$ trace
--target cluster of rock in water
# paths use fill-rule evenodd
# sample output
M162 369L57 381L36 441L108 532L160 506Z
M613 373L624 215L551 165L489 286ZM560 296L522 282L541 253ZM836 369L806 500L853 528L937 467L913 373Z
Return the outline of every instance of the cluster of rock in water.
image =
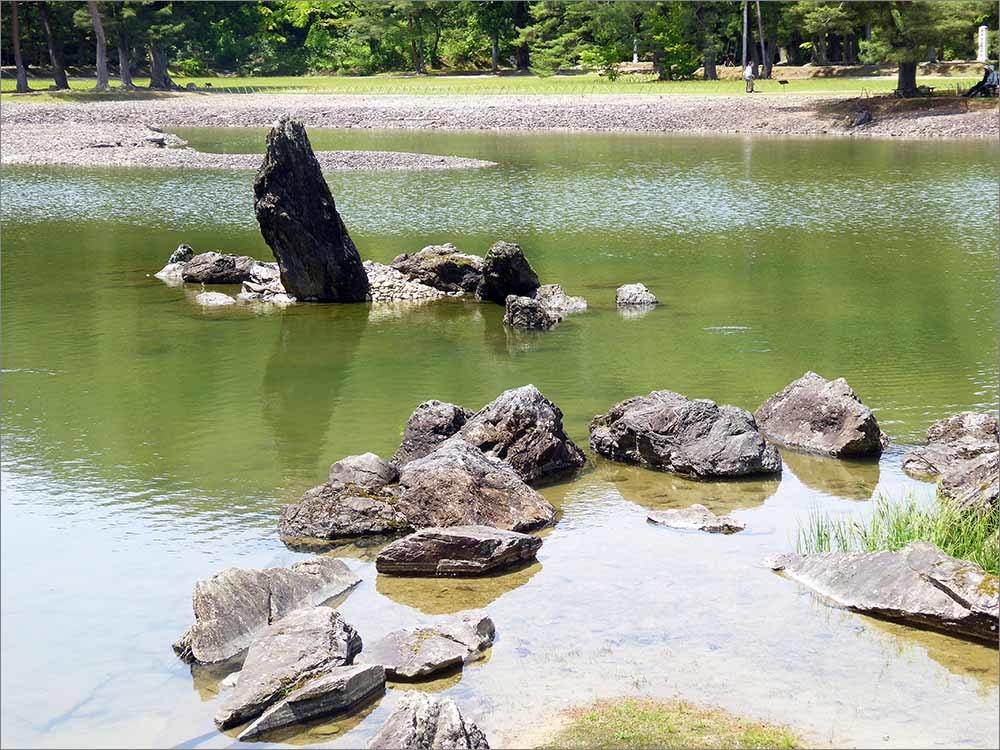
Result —
M409 417L400 446L389 461L369 452L333 463L328 479L282 511L277 531L291 545L366 536L398 537L379 552L375 569L382 575L469 576L489 574L534 560L543 541L528 533L554 522L557 511L531 485L582 468L587 457L564 431L561 410L532 385L508 390L478 411L434 400L422 402ZM320 556L285 569L227 570L196 585L193 600L195 623L173 646L180 657L198 663L230 662L245 652L240 671L230 679L215 721L222 729L247 724L238 737L246 741L303 721L354 709L384 692L386 680L418 680L475 659L492 645L496 627L485 612L467 612L431 625L395 631L369 646L328 602L347 593L360 581L342 561ZM285 304L295 301L362 302L470 295L505 306L504 324L518 328L550 330L566 315L587 309L585 299L567 296L558 285L542 286L518 244L498 242L481 258L445 244L398 256L390 266L362 261L341 220L301 125L283 118L268 135L268 153L254 183L256 215L278 263L179 248L158 276L205 284L242 283L241 299ZM829 381L810 371L768 400L755 412L662 390L624 400L590 422L590 449L606 458L702 480L722 480L781 473L779 447L839 458L878 457L888 442L872 412L843 379ZM997 623L996 579L923 543L901 551L870 554L782 555L769 564L848 608L995 643ZM903 468L912 473L939 478L942 496L964 507L993 507L997 504L998 460L997 420L969 412L933 425L926 446L907 453ZM487 748L486 737L449 700L410 693L399 705L369 746L408 748ZM744 523L697 506L649 513L649 522L674 528L728 534L744 530ZM658 301L642 283L619 287L615 303L624 309L647 310ZM203 304L235 304L230 296L208 291L198 297Z

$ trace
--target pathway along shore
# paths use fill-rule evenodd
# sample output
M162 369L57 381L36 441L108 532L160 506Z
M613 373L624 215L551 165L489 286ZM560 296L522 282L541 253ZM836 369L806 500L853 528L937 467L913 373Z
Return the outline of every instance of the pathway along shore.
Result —
M287 112L310 128L431 129L530 131L565 130L612 132L772 135L834 135L860 137L945 138L999 138L1000 122L995 101L942 98L912 100L784 95L718 96L660 95L482 95L478 96L221 94L181 93L157 98L44 104L4 99L0 111L3 134L0 157L5 164L67 164L81 166L178 166L212 168L251 168L251 161L240 155L206 154L189 149L162 148L149 140L148 127L266 127ZM324 169L431 169L484 166L489 162L425 155L393 155L386 152L325 152ZM853 125L866 110L873 115L872 121Z

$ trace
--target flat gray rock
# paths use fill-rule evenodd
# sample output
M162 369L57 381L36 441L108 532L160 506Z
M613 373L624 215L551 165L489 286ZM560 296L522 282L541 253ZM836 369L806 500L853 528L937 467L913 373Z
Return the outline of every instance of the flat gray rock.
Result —
M228 568L209 579L196 582L192 600L195 622L174 645L174 649L183 660L204 663L224 661L240 653L271 624L298 608L314 606L348 591L361 581L342 560L321 556L295 564L289 568L251 569Z
M634 397L616 404L607 414L595 416L590 425L590 444L594 451L611 459L696 478L738 477L781 473L781 460L777 449L766 442L750 413L735 406L719 405L707 399L692 400L671 391L655 391L645 396Z
M403 439L393 458L393 463L400 467L413 460L424 457L434 451L446 440L458 432L474 412L461 406L436 400L429 400L418 405L409 418L404 429Z
M374 489L378 489L396 481L398 477L398 469L371 451L360 455L348 456L331 465L329 475L329 485L344 487L351 485Z
M320 606L297 610L267 628L250 646L237 682L216 714L215 723L223 729L238 725L259 715L269 706L309 679L323 675L336 667L349 665L362 648L361 638L335 609Z
M390 544L381 551L376 560L376 570L381 573L404 575L464 576L482 575L534 559L542 543L541 539L526 534L483 526L474 525L422 529Z
M951 635L980 640L996 646L997 640L998 585L996 576L989 575L973 563L949 557L929 543L916 542L901 550L872 553L827 553L807 555L784 554L767 563L773 569L809 587L834 603L857 612L931 629Z
M647 520L653 523L679 529L695 530L713 533L732 534L745 530L745 524L728 516L718 516L711 512L705 505L695 504L687 508L681 509L670 509L663 511L653 511L648 514Z
M361 486L325 483L307 491L299 501L288 505L283 508L278 524L278 534L284 540L307 539L329 540L369 535L392 534L402 533L411 529L411 525L395 506L397 496L384 488L374 489Z
M381 664L390 679L411 680L423 677L458 666L481 653L491 646L495 637L495 627L491 619L483 612L468 612L428 626L403 629L391 632L367 648L358 659L359 663Z
M323 675L307 682L270 707L238 736L239 741L255 740L265 734L281 728L348 711L383 691L385 684L385 672L379 664L336 667Z
M483 732L473 723L464 719L456 704L451 699L431 696L421 692L411 691L402 697L393 712L369 743L367 748L393 750L489 750L488 742Z
M518 531L525 531L546 525L555 518L555 510L543 497L525 483L508 463L485 455L476 447L455 436L429 455L406 464L401 471L400 480L401 494L395 506L414 528L475 525L483 525Z
M194 256L184 264L181 275L184 281L190 283L217 284L240 284L249 279L252 270L257 261L253 257L209 251Z
M529 482L582 467L586 458L581 450L564 431L562 411L533 385L529 384L518 388L507 390L468 419L457 436L480 449L488 456L500 459L510 465L524 481Z
M644 306L643 307L653 306L658 304L658 300L654 294L642 283L625 284L616 290L616 305L620 307Z
M880 455L887 440L881 431L874 413L864 405L843 377L830 381L813 372L808 372L769 399L756 410L755 417L760 429L769 441L790 449L837 457L863 457Z

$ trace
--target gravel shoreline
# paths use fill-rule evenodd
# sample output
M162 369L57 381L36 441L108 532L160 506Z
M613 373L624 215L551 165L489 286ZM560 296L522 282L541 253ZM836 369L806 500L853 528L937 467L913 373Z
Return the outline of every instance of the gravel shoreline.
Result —
M0 159L6 164L65 164L81 166L151 166L256 169L258 155L209 154L186 148L173 136L158 144L156 130L174 127L266 127L287 111L310 127L334 128L559 131L782 135L835 135L856 137L949 138L999 138L1000 126L996 108L970 107L966 100L934 102L934 106L897 111L876 105L874 121L852 128L850 116L876 101L830 96L765 95L742 97L670 95L520 95L442 96L386 95L180 94L163 98L42 104L4 101L0 110L4 138L0 142ZM489 166L493 163L444 155L356 152L321 152L320 161L326 170L401 169L441 169Z

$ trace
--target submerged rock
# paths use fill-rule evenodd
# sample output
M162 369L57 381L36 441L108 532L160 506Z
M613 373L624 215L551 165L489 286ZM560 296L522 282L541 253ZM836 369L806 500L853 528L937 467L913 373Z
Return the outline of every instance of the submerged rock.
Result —
M442 443L460 430L474 412L461 406L435 400L429 400L418 405L407 421L401 445L394 454L393 461L397 466L402 466L415 459L424 457L438 448Z
M279 536L285 540L308 539L330 540L369 535L396 534L410 530L411 524L395 507L396 495L379 487L375 488L337 482L329 482L308 490L298 502L286 506L282 511L278 525Z
M476 290L476 297L481 300L494 302L503 305L509 295L532 297L539 286L538 278L525 257L519 245L509 242L499 241L489 248L482 265L482 278Z
M561 316L551 310L538 300L521 296L510 295L506 298L503 325L513 328L533 330L549 330L557 326L561 321Z
M872 553L827 553L807 555L791 554L782 555L767 563L769 567L813 589L819 594L839 605L857 612L987 642L995 647L997 643L998 605L997 577L986 573L974 563L949 557L927 542L916 542L901 550Z
M360 455L348 456L331 465L329 475L329 485L344 487L350 485L354 485L371 489L378 489L396 481L398 477L398 471L395 466L373 453L369 452Z
M762 432L772 442L791 449L838 457L854 457L877 456L882 452L884 438L874 414L859 398L843 378L830 381L810 371L767 400L756 412L755 416Z
M235 305L237 301L232 297L223 293L215 292L202 292L195 297L195 301L200 305L208 307Z
M481 653L491 646L495 637L495 627L491 619L483 613L466 613L429 626L403 629L391 632L365 650L360 659L361 663L381 664L389 678L407 680L423 677L458 666Z
M413 254L401 254L392 261L391 267L407 278L447 293L474 293L482 279L483 257L462 253L451 243L428 246Z
M707 399L692 400L672 391L655 391L645 396L637 396L618 403L607 414L595 416L590 425L590 443L593 451L612 459L687 476L702 478L733 477L780 473L781 467L780 456L776 448L765 441L750 413L735 406L719 405Z
M261 716L239 734L238 740L244 742L256 739L265 734L281 728L345 712L383 692L385 684L385 672L379 664L336 667L320 677L310 680L267 709Z
M295 611L264 630L250 646L237 682L216 714L215 723L223 729L240 724L259 715L268 707L307 680L324 674L335 668L350 664L362 648L361 638L335 609L320 606Z
M249 279L253 268L257 262L254 258L232 254L224 254L213 251L197 254L184 264L181 275L184 281L190 283L217 284L240 284Z
M475 525L422 529L390 544L381 551L376 560L376 570L381 573L405 575L461 576L482 575L534 559L542 543L541 539L525 534L483 526Z
M396 506L414 528L450 526L483 525L504 529L523 531L546 525L554 519L555 511L545 499L526 484L508 464L485 455L479 449L454 436L428 456L408 462L401 470L400 481L402 492Z
M224 661L246 649L254 639L271 624L298 608L314 606L344 593L361 581L342 561L327 557L317 557L295 564L289 568L249 569L227 568L209 579L197 582L193 594L193 607L195 622L174 645L174 649L183 660L204 663Z
M489 750L488 742L483 732L473 723L464 719L455 703L451 699L431 696L421 692L411 691L401 698L393 712L369 743L367 748L391 750Z
M704 505L696 504L687 508L681 509L670 509L663 511L653 511L648 514L647 520L655 524L667 526L672 528L703 531L711 533L733 534L745 530L745 524L728 516L718 516L713 513Z
M565 293L559 284L547 284L539 287L534 296L548 311L561 317L585 311L589 308L586 299L581 296L570 296Z
M616 291L616 306L622 307L637 306L648 306L657 305L659 302L653 293L642 283L634 283L620 286Z
M254 209L262 234L278 261L281 281L287 293L301 300L329 302L360 302L368 299L369 283L358 252L339 214L303 126L285 115L274 125L267 137L267 152L254 181Z
M486 455L500 459L510 465L524 481L534 481L543 477L581 467L586 461L582 451L566 434L563 426L561 410L544 396L534 385L529 384L518 388L507 390L468 419L458 434L460 438L483 451Z

